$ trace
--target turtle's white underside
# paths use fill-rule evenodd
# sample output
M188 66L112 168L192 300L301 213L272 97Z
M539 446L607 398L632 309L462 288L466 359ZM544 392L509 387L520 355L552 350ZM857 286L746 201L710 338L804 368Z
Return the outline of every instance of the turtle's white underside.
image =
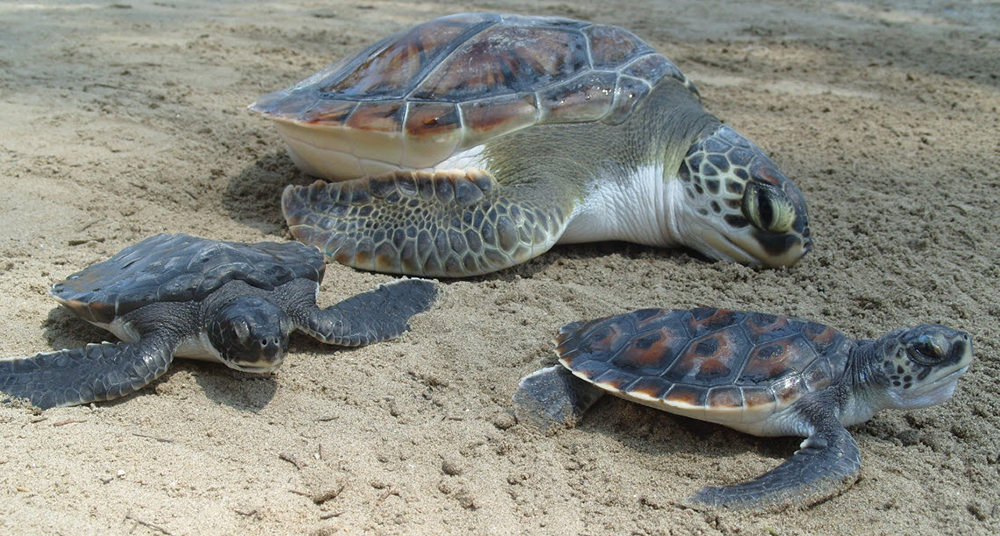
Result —
M684 210L683 185L677 177L665 178L664 167L657 165L642 165L635 171L619 168L606 168L597 170L581 201L575 208L562 235L556 240L558 244L583 243L610 240L621 240L658 247L669 247L678 243L673 237L678 236L677 210ZM483 154L483 147L479 146L456 154L435 166L435 170L475 168L489 170L488 162Z
M558 243L581 243L610 240L619 240L659 247L668 247L676 244L676 213L683 203L678 203L683 197L684 192L680 182L676 177L665 179L663 166L645 164L634 171L617 168L599 170L597 176L586 190L583 201L576 207L565 230Z
M195 334L184 338L174 353L175 356L212 362L223 362L219 354L211 344L204 329ZM134 342L139 339L139 335L127 320L123 317L118 317L108 324L94 322L95 325L109 331L124 342Z
M482 144L464 151L457 152L433 166L433 170L467 169L471 168L488 170L488 163L483 153L485 148Z

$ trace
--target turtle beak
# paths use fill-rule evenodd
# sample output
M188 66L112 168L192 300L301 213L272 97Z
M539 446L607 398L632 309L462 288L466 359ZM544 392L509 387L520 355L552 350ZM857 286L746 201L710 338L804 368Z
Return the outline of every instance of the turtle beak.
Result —
M760 236L756 237L762 246L758 253L758 258L763 266L770 268L789 267L795 264L807 253L811 250L813 242L809 236L786 234L775 239L769 236ZM765 233L756 233L761 235Z
M750 265L762 265L759 259L749 251L724 235L711 230L707 230L701 235L705 243L701 246L692 246L696 249L701 250L713 258Z
M246 360L235 360L229 363L232 367L245 372L255 373L259 374L272 372L280 367L287 352L287 337L283 345L281 338L274 336L259 339L259 347L253 349L253 355L256 359L254 361Z
M248 373L257 374L265 374L273 372L279 368L283 362L283 358L275 361L261 361L253 364L243 363L226 363L233 369Z
M707 229L700 235L704 243L691 246L701 250L711 257L744 264L769 268L789 267L797 263L812 247L813 241L809 236L782 235L779 240L758 232L745 233L745 236L733 236L735 240L712 229Z

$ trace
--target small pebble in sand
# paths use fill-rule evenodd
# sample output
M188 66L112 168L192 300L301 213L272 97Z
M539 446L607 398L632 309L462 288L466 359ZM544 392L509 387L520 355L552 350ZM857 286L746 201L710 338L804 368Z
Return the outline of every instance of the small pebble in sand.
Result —
M464 471L464 469L459 461L449 458L445 458L442 463L441 469L444 474L451 476L457 476L461 475Z

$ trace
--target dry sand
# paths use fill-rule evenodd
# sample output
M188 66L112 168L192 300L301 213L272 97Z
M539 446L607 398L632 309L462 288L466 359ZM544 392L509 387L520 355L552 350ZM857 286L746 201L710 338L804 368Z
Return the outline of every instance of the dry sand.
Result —
M153 3L0 2L0 355L12 356L83 345L109 336L59 308L46 294L50 283L157 232L182 232L231 241L288 240L278 203L282 186L311 180L295 170L271 125L244 109L257 96L296 82L344 54L414 23L456 11L485 10L568 16L628 27L670 57L701 89L707 108L770 152L808 197L816 248L794 269L770 271L707 261L692 254L617 243L561 247L523 266L490 277L445 283L440 307L418 318L404 338L355 350L335 351L298 336L284 367L271 377L255 377L216 365L182 361L151 386L120 401L38 412L23 406L0 405L0 532L24 534L436 534L985 534L1000 531L1000 393L997 206L1000 199L1000 7L997 2L840 2L776 0L733 6L719 0L676 2L532 1L449 3L392 1L262 3L167 0ZM547 438L513 422L509 402L520 376L552 361L552 336L562 323L651 306L692 306L699 303L803 316L839 327L853 337L872 337L898 326L938 321L973 333L978 359L950 402L912 413L887 411L853 430L863 453L862 479L847 493L807 510L778 513L709 513L688 509L680 501L705 484L732 483L759 474L794 452L799 439L759 439L606 397L579 427ZM320 296L324 305L392 278L331 265Z

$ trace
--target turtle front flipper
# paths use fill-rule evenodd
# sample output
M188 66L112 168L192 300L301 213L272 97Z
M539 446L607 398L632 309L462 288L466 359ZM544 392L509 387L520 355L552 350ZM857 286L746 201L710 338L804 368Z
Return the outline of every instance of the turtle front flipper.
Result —
M88 344L85 348L69 349L22 358L0 360L0 392L15 397L28 399L32 404L42 409L114 399L133 392L152 382L166 371L173 359L174 345L160 338L148 337L134 343L114 343Z
M503 186L489 173L476 169L444 171L398 171L383 176L332 183L318 181L308 186L287 186L282 197L282 209L292 233L299 241L317 246L331 258L349 266L382 272L439 277L461 277L485 274L521 263L546 251L555 243L565 228L569 214L550 198L543 206L528 200L519 189Z
M299 328L323 342L344 346L360 346L397 337L409 329L408 322L412 316L428 310L435 300L438 292L435 284L429 281L417 279L407 279L379 286L375 289L352 297L325 309L313 308L307 311L301 319Z
M814 431L801 445L799 450L789 459L774 469L748 482L723 487L704 487L692 497L693 502L733 508L746 508L784 503L813 504L840 492L855 481L861 465L860 454L857 444L851 435L832 414L824 414L819 421L813 423Z
M575 376L563 366L556 365L536 371L522 378L513 397L513 408L518 421L532 426L544 432L551 432L560 427L573 428L587 410L605 394L603 390Z

